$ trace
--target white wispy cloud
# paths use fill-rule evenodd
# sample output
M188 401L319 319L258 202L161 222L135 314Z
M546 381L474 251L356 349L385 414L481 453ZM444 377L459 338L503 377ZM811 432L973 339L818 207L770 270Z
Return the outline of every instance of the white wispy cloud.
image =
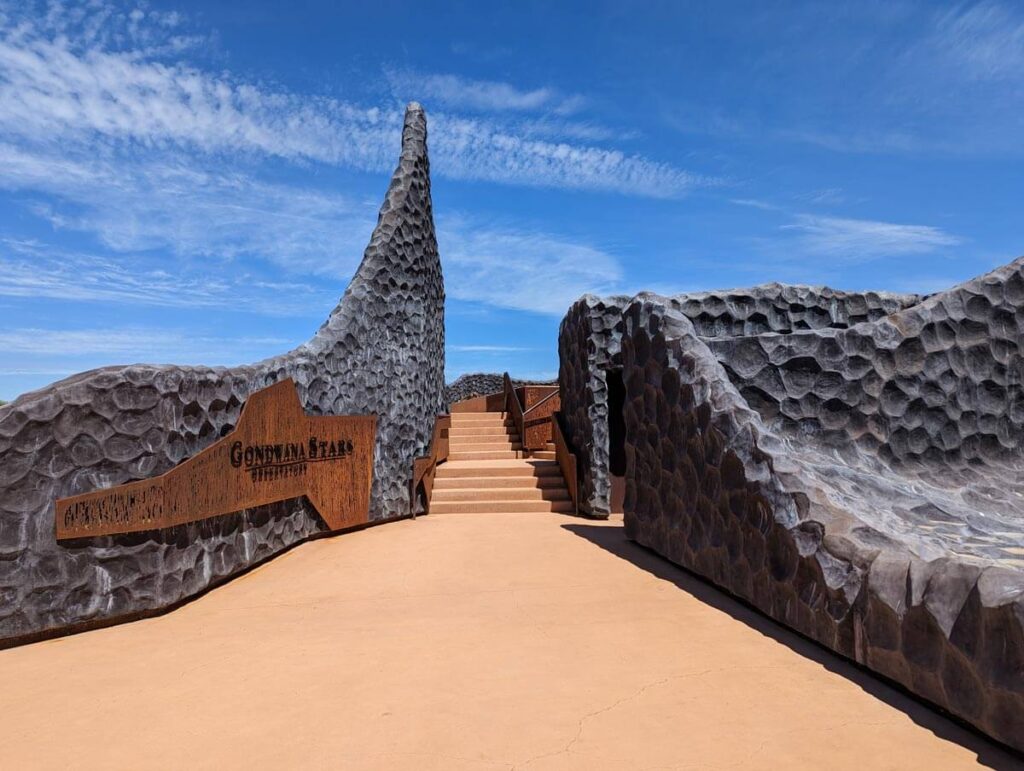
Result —
M210 73L185 58L203 38L184 32L181 18L98 3L78 14L55 4L47 18L0 9L0 188L18 193L19 202L56 229L88 234L106 253L73 252L30 240L0 240L0 296L190 308L230 307L272 315L328 313L361 256L373 226L377 205L325 190L267 180L264 160L280 158L304 169L324 164L377 172L391 171L398 146L402 113L393 106L364 108L329 98L274 91L225 72ZM713 181L644 157L587 143L614 138L600 127L567 116L581 104L573 95L475 83L474 99L490 98L511 116L473 117L430 111L432 170L450 178L671 198ZM617 258L602 247L552 233L527 231L513 223L497 227L457 217L439 218L439 237L450 297L497 307L559 315L583 292L611 293L623 284L623 269ZM90 363L111 358L235 362L280 351L267 340L227 341L226 347L181 333L148 335L144 329L85 331L78 335L25 329L7 335L8 354L33 355L15 346L36 334L36 353L89 352ZM515 353L514 346L453 347L462 354ZM283 269L286 279L268 282L254 269L265 262ZM320 284L301 277L335 278Z
M1024 17L1019 12L1019 5L1015 7L995 2L980 2L973 4L959 4L938 14L932 41L942 54L962 65L971 77L982 79L1008 79L1024 81Z
M985 0L974 2L875 5L873 26L878 32L858 42L856 52L871 51L871 64L880 70L870 77L866 62L857 74L868 79L858 98L851 98L848 91L838 88L843 97L829 112L836 119L823 124L818 120L780 130L781 137L841 152L917 155L923 154L1020 156L1020 117L1024 104L1024 14L1020 3ZM847 60L856 55L851 48Z
M535 350L528 347L497 345L482 345L446 344L446 350L450 352L467 353L497 353L520 352Z
M587 102L582 95L576 94L565 95L555 88L548 86L529 89L524 89L505 82L472 79L452 74L418 72L413 70L388 68L385 73L393 92L402 99L419 99L435 101L450 107L489 112L516 111L532 112L547 111L560 115L566 115L579 111Z
M228 308L271 316L326 316L343 289L341 282L334 286L319 286L299 281L269 280L242 269L199 270L176 266L173 271L153 265L153 261L138 255L124 255L116 258L61 249L41 242L0 238L0 296L31 299L46 298L69 301L174 308Z
M609 294L623 281L623 271L620 263L613 255L599 248L558 236L482 226L459 218L450 218L442 221L439 231L440 244L448 271L446 275L446 288L449 296L461 300L480 302L499 307L560 315L581 295L587 292Z
M792 197L796 200L816 205L831 205L833 206L842 204L847 201L847 196L841 188L835 187L830 187L796 194Z
M105 141L149 150L182 147L206 153L234 155L248 153L336 165L370 171L387 171L392 163L403 116L395 108L362 107L326 97L269 90L227 73L213 74L175 56L164 47L113 48L103 35L85 33L78 26L13 14L0 29L0 134L34 146L44 141L67 152L70 142L92 147ZM432 156L436 173L462 179L479 179L503 183L601 190L654 197L674 197L708 180L665 163L584 144L549 141L519 136L516 125L452 114L432 113ZM569 113L580 101L574 96L556 98L545 89L524 91L489 83L471 90L479 100L491 93L496 105L502 98L509 104L547 103L552 113Z
M350 275L358 263L375 219L375 206L333 193L289 185L262 182L246 174L216 165L203 169L187 159L157 155L157 160L106 155L90 158L0 143L0 188L46 193L57 201L36 202L31 209L56 227L93 233L106 247L119 252L165 249L183 256L200 256L227 260L250 254L286 266L292 270L336 276Z
M0 186L48 192L67 206L38 202L33 210L59 228L90 232L112 251L106 257L54 249L38 242L0 240L0 295L122 302L169 307L231 307L256 310L273 315L311 313L319 302L327 313L357 265L372 228L374 206L356 203L338 195L260 183L241 175L222 175L181 165L138 163L131 165L92 161L73 162L23 153L0 144L0 159L10 171ZM584 291L610 292L623 276L619 261L604 250L564 237L509 227L494 229L458 216L439 218L439 237L450 296L510 308L560 314ZM314 290L308 282L266 282L253 278L241 257L252 255L279 266L294 275L325 275L335 280ZM155 258L139 256L143 250L168 251L183 258L168 268L150 265ZM206 256L205 271L187 267Z
M697 187L715 185L718 180L684 171L670 164L653 161L639 155L611 149L531 138L485 121L441 114L432 116L432 130L440 138L432 143L431 157L437 159L443 174L451 178L567 189L608 191L658 198L676 198Z
M97 136L135 142L154 148L173 142L209 152L251 151L289 158L314 160L372 170L384 169L391 160L394 134L401 126L397 112L357 108L337 101L270 92L223 75L214 75L180 62L167 63L148 58L144 50L114 51L98 47L83 47L80 40L49 35L46 30L21 25L5 29L0 42L0 130L32 140L44 136L53 142L94 141Z
M758 199L729 199L734 205L758 209L775 215L783 222L777 227L782 236L754 238L761 250L783 259L803 261L816 258L828 258L833 263L855 263L890 257L933 253L962 244L961 238L938 227L919 224L907 224L857 218L823 215L794 210L780 203ZM795 201L825 204L845 199L841 191L834 188L789 197Z
M981 155L1020 158L1020 117L1024 108L1024 4L1011 0L956 0L949 2L873 2L789 5L764 12L764 19L777 26L782 44L772 54L755 59L757 71L731 64L744 83L759 82L775 107L772 111L733 103L724 114L721 100L682 101L672 93L655 97L665 103L658 112L666 123L680 131L726 138L791 141L842 153L901 155ZM733 31L742 42L749 31L741 25ZM764 42L759 34L749 40L754 50Z
M767 211L783 211L782 207L772 203L758 199L740 198L732 198L729 202L735 205Z
M798 214L793 223L782 226L783 230L795 237L796 244L804 254L848 260L865 260L933 252L944 247L955 246L961 242L959 238L933 226L891 223L869 220Z
M0 337L0 352L38 357L53 356L77 360L86 357L109 361L116 357L153 363L163 360L224 363L235 364L278 352L293 341L277 337L211 337L191 335L181 330L143 327L124 327L126 328L70 329L18 328L5 330Z
M581 118L573 119L556 116L542 116L521 120L516 124L517 132L526 137L544 137L564 140L578 140L590 142L626 142L635 140L642 135L637 129L623 129L606 126L594 121Z

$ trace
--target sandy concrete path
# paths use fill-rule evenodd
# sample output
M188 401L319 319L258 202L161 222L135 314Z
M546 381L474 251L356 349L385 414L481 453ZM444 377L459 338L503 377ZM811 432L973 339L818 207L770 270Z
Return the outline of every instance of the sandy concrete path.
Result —
M756 615L623 538L619 522L597 524L554 514L433 515L307 544L167 616L0 652L0 768L224 768L459 769L959 768L984 763L1006 767L1016 762L1000 750Z

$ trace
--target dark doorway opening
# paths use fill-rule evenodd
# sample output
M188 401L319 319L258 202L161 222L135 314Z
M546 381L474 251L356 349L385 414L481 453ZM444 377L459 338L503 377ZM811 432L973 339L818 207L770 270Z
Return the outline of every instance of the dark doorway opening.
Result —
M621 476L625 474L626 467L625 446L625 425L624 416L625 390L621 369L607 370L606 377L608 392L608 408L610 473L614 476Z
M625 388L621 369L614 369L606 371L606 381L608 389L609 468L609 511L614 514L623 513L624 509L626 462L625 443L625 422L624 418Z

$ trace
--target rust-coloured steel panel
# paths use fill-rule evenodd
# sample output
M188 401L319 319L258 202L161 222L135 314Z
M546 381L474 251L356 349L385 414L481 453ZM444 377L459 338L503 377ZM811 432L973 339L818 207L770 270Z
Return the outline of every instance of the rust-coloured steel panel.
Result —
M422 482L426 498L426 508L428 512L437 465L446 461L449 455L451 415L438 415L435 420L432 438L426 455L414 459L410 501L413 508L415 507L416 490Z
M249 396L234 431L161 476L57 500L55 518L57 539L65 539L160 529L305 495L331 529L341 529L368 522L377 416L307 416L303 410L293 380L285 379Z
M524 421L521 439L524 448L528 450L535 450L543 448L546 444L552 441L551 415L560 410L560 394L557 387L531 387L526 387L523 402L526 408L524 415Z
M577 458L568 445L561 428L561 415L558 411L550 416L552 437L556 448L556 458L564 479L577 514L580 510L578 484Z

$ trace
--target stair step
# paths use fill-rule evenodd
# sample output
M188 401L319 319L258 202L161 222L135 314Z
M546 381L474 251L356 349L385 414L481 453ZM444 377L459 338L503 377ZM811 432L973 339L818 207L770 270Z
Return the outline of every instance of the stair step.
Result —
M504 489L541 489L564 488L564 481L560 475L552 474L544 476L488 476L440 477L435 478L434 489L435 494L441 490L450 490L471 488Z
M483 436L506 436L510 434L509 428L505 426L491 426L487 425L479 426L457 426L453 425L449 430L449 437L454 438L458 437Z
M521 442L513 442L503 439L504 440L486 441L466 441L462 440L450 442L449 449L450 452L462 452L491 451L502 450L506 451L523 449Z
M511 419L506 415L502 413L456 413L451 416L453 426L488 425L499 425L511 422Z
M516 459L464 460L452 459L449 454L449 461L437 466L436 479L483 477L547 477L560 476L561 472L556 463L544 460Z
M519 458L519 452L512 450L499 450L495 451L449 452L449 461L499 460L510 460Z
M507 431L515 431L517 427L512 423L488 423L478 422L480 423L460 424L452 424L450 431L454 431L458 434L463 432L480 431L487 433Z
M522 444L519 435L505 434L492 436L474 436L450 437L449 448L454 449L467 445L502 445L507 446L513 444Z
M556 452L552 450L553 451L541 450L535 450L530 452L530 457L536 459L542 459L551 460L556 458Z
M514 501L562 501L569 500L568 490L563 486L557 488L553 487L548 489L530 487L510 488L493 488L487 487L452 489L439 489L435 488L432 497L432 503L441 502L468 501L479 502L482 506L489 500Z
M549 512L556 513L571 512L573 509L571 501L534 501L526 500L464 501L440 501L432 500L430 506L430 513L434 514L457 513L510 513Z

